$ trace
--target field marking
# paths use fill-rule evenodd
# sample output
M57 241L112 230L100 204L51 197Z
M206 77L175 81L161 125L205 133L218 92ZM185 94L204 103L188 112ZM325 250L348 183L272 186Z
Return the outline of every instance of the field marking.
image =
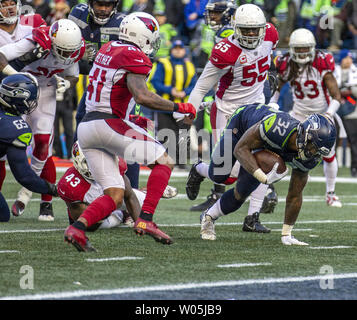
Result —
M293 229L294 232L304 232L311 231L314 229L300 229L296 228L298 229ZM280 232L283 230L279 229L271 229L271 231L276 232Z
M353 248L353 246L330 246L332 247L324 246L320 246L318 247L309 247L309 249L338 249Z
M86 259L86 261L91 262L99 262L116 261L133 260L138 260L143 259L143 257L139 257L128 256L124 257L118 257L106 258L90 259Z
M236 263L238 264L233 264L217 265L217 267L222 268L234 268L247 267L264 266L270 266L273 264L271 263Z
M226 281L194 283L171 284L141 287L132 287L112 289L84 290L33 294L34 295L8 296L0 297L0 300L30 300L53 299L58 299L75 298L102 295L114 295L146 292L159 291L169 291L193 289L240 286L262 284L290 283L310 281L315 281L326 280L326 275L317 275L313 276L296 277L276 278L252 279L245 280ZM348 273L346 274L338 274L328 275L328 279L346 279L357 278L357 273Z
M55 228L51 229L30 229L8 230L0 230L0 234L17 233L28 233L49 232L64 231L66 228ZM357 220L317 220L315 221L298 221L297 224L314 224L335 223L357 223ZM201 226L200 223L194 223L192 224L158 224L158 226L163 227L197 227ZM216 222L215 225L218 226L238 226L244 224L241 222ZM277 222L278 221L268 222L268 221L263 223L265 224L280 225L284 224L281 221ZM301 229L296 228L292 230L296 231L310 231L310 229Z
M19 251L15 250L0 250L0 253L19 253Z

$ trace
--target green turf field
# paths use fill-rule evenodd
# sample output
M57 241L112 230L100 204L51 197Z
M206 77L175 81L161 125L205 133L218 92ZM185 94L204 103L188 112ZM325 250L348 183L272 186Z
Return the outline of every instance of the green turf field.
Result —
M188 201L185 194L185 177L172 176L170 184L178 188L179 194L175 199L161 199L154 219L163 230L173 237L175 244L167 246L157 243L150 237L139 237L127 226L87 234L92 244L99 251L95 253L80 253L63 241L63 232L67 225L67 216L64 202L59 199L54 200L55 222L38 222L39 195L35 195L22 217L11 217L10 222L0 224L0 297L40 298L97 299L300 299L357 299L357 213L357 179L350 179L348 169L340 169L339 178L347 177L347 181L337 183L336 191L344 205L342 209L328 208L325 203L325 187L321 166L310 173L313 178L321 177L321 182L310 181L304 192L304 204L293 234L297 239L310 243L305 247L283 246L280 241L280 230L282 225L286 191L289 183L281 180L276 186L279 197L279 202L274 214L261 214L261 221L273 231L269 234L261 234L241 232L242 223L247 211L247 203L237 212L218 220L216 224L217 241L204 241L200 239L199 213L190 212L189 208L205 199L211 186L210 182L204 181L198 200ZM3 193L11 207L19 187L9 171L3 187ZM334 277L334 283L321 279L327 273ZM145 185L147 176L141 176L140 184ZM323 288L323 283L327 283L328 288Z

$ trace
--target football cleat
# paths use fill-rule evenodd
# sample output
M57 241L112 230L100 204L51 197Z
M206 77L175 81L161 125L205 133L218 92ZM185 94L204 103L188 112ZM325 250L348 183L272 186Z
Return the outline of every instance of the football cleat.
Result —
M178 193L178 192L177 188L176 188L172 186L167 185L162 196L162 198L170 199L171 198L175 197Z
M38 220L41 221L54 221L54 216L53 212L52 203L48 202L44 202L40 204L40 210Z
M201 229L200 233L201 235L201 239L206 240L216 240L215 225L214 226L215 221L212 217L206 214L207 210L200 215Z
M260 210L260 213L273 213L276 206L278 202L278 197L274 187L273 184L270 184L266 194L264 198L262 206Z
M190 210L191 211L201 211L201 212L206 210L213 206L217 200L221 197L223 193L219 193L211 189L211 194L208 196L206 201L202 203L191 207Z
M64 241L71 244L80 252L95 252L96 250L90 243L83 230L77 229L71 225L65 230L64 235Z
M333 207L340 208L342 207L342 203L341 202L334 192L328 192L326 195L326 201L327 205Z
M297 245L304 246L308 245L308 243L302 242L298 240L294 237L290 235L286 235L281 237L281 240L284 245Z
M267 228L263 225L260 222L259 218L259 214L260 213L256 212L254 214L246 216L244 220L242 230L246 232L268 233L272 232L271 231L271 230Z
M160 230L154 222L145 220L141 218L138 218L135 223L134 226L134 232L139 235L141 235L141 236L146 234L154 238L155 241L160 242L164 244L168 244L168 245L173 243L173 240L166 234Z
M188 178L186 185L186 193L189 199L194 201L197 197L199 193L200 187L200 185L204 179L196 170L196 166L202 162L202 160L200 160L195 164L193 164L190 170Z
M12 206L11 209L11 211L14 217L15 215L16 217L22 215L25 209L25 204L18 200L16 200Z

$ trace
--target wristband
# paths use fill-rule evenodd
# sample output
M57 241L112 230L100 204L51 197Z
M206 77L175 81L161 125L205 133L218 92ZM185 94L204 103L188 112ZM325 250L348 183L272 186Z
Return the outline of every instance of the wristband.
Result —
M340 102L334 99L333 98L330 103L326 112L332 115L333 116L339 108L340 106Z
M18 73L13 67L8 64L8 65L5 66L2 71L4 74L9 75L17 74Z
M263 169L258 168L258 169L254 171L253 176L260 182L264 184L267 182L267 175L261 170Z

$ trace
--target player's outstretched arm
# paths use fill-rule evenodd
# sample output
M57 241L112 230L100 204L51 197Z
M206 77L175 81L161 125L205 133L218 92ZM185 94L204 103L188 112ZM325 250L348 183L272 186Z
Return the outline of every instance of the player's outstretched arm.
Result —
M18 148L13 146L9 146L7 152L7 157L10 168L17 182L29 190L33 192L44 194L49 194L57 197L57 190L55 186L42 179L38 176L35 173L31 168L28 162L26 153L26 149L22 148Z

